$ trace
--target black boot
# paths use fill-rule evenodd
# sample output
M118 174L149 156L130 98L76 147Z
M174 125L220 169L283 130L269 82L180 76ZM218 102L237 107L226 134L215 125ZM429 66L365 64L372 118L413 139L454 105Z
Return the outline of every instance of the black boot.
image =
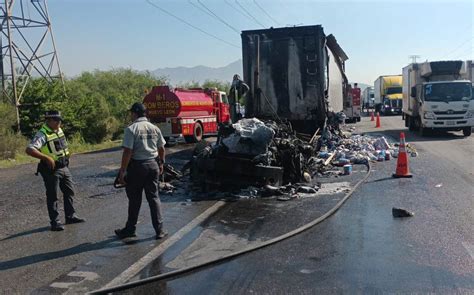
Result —
M161 223L158 229L156 234L155 239L161 239L167 236L168 234L168 232L167 231L163 229L163 227L162 223Z
M123 239L131 237L136 237L136 236L135 232L130 230L126 228L122 228L124 229L119 229L115 230L115 233L118 238Z
M66 224L70 224L81 223L85 222L85 220L76 216L71 216L73 217L66 217Z
M62 231L64 230L64 226L60 223L59 222L55 223L52 223L51 226L51 231Z

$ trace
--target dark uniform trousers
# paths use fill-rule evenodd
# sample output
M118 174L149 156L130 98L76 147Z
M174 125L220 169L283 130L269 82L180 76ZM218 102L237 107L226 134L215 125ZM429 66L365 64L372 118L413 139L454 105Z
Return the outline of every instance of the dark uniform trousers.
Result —
M162 225L162 216L161 203L159 197L159 166L155 159L140 161L132 160L127 168L126 187L127 196L129 200L128 215L128 219L126 225L126 229L130 231L135 232L142 200L143 189L150 208L152 224L156 232L159 233Z
M73 216L75 212L73 205L74 187L71 174L67 166L53 171L41 163L38 170L42 176L46 188L47 204L48 212L51 224L59 223L58 200L58 189L62 190L64 202L64 209L66 218L74 217Z

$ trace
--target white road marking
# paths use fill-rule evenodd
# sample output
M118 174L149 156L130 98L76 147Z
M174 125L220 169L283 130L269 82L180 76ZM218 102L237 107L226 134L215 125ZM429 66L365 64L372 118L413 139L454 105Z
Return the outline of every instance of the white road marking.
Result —
M211 215L223 206L226 203L222 201L219 201L194 219L189 223L167 239L162 243L157 246L135 263L107 284L102 288L107 288L122 284L128 281L135 276L150 263L157 258L163 253L171 246L181 239L185 235L198 225L207 219Z
M81 283L86 280L91 281L95 280L99 278L99 275L93 272L81 271L73 271L69 273L68 272L67 276L75 277L79 277L83 278L83 280L76 282L55 282L50 285L50 287L56 288L67 289L71 288L72 286L77 285Z
M465 248L473 260L474 260L474 245L471 244L466 242L463 242L462 244Z

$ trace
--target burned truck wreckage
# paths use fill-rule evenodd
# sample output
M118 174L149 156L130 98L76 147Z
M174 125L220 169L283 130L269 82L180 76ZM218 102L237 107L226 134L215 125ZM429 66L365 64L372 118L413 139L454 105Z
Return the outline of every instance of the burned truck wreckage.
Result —
M249 85L250 90L247 95L245 104L246 108L246 117L275 120L283 119L289 121L296 131L312 135L318 128L323 129L329 112L341 112L348 82L345 73L345 62L348 58L346 54L338 44L333 35L326 36L321 25L314 26L306 26L246 31L242 32L243 73L245 82Z
M268 185L279 186L290 183L309 181L315 173L319 171L317 166L323 163L316 158L319 143L315 137L308 141L298 137L289 122L261 121L255 118L241 120L235 124L223 126L220 130L216 143L198 147L193 159L193 163L191 175L194 182L231 189L246 186L261 186Z
M285 191L291 195L300 190L311 192L318 189L318 179L327 175L351 173L353 164L366 164L392 152L393 157L395 148L383 138L354 135L344 131L345 116L342 109L348 83L345 73L345 62L348 58L332 35L326 36L321 25L249 31L242 31L244 80L250 86L246 98L246 117L233 124L226 123L220 124L216 143L202 142L197 145L190 165L193 184L202 188L202 192L216 189L227 191L252 187L265 188L258 192L275 193Z
M389 143L385 137L352 134L353 128L342 127L336 117L331 123L326 125L321 132L316 132L311 136L299 133L294 130L289 122L262 121L255 118L245 118L234 124L221 127L217 141L213 144L204 141L197 145L190 165L193 184L200 187L205 191L219 190L230 191L250 187L264 188L263 193L276 192L286 188L291 188L297 190L311 191L318 188L318 179L333 175L347 175L351 173L353 165L369 165L369 162L390 160L398 157L398 143ZM412 156L416 156L417 152L411 145L407 145L407 149Z
M289 183L308 182L326 161L315 157L322 145L318 131L322 134L334 132L339 133L339 123L345 121L341 114L347 81L344 71L344 63L348 58L332 35L325 36L322 26L307 26L246 31L241 32L244 78L250 89L245 99L246 117L233 125L221 125L217 141L214 145L206 147L196 153L193 163L192 175L195 182L218 185L226 187L248 185L273 185L278 186Z

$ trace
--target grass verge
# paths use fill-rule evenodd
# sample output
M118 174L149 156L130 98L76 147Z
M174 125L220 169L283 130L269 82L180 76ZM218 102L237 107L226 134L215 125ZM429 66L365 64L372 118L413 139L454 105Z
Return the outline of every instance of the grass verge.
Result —
M102 150L120 146L121 142L120 140L116 141L106 141L102 143L98 144L78 143L70 143L69 148L72 154L84 153L89 152ZM5 168L10 168L19 165L29 163L33 163L38 162L38 160L27 155L22 152L16 154L15 159L0 160L0 169Z

